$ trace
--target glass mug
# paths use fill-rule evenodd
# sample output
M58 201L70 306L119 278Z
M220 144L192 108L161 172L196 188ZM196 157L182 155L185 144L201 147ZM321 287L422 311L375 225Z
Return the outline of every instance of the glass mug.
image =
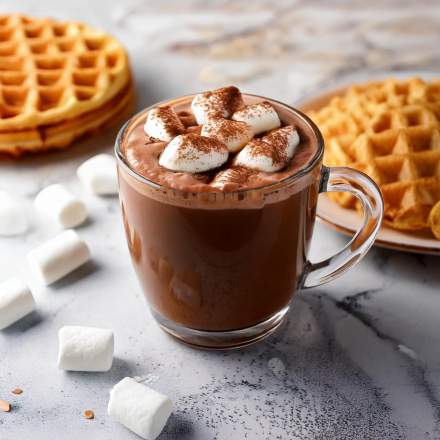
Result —
M267 100L275 107L282 120L293 120L303 136L316 147L314 155L305 168L283 180L260 187L229 192L186 192L162 186L136 173L130 166L124 155L124 142L132 129L143 122L150 107L131 118L120 130L115 146L118 168L119 191L126 236L133 263L153 316L164 330L180 340L195 346L216 349L238 347L257 341L275 330L286 315L296 291L321 285L339 276L359 262L372 245L379 230L383 214L383 203L379 189L369 177L359 171L344 167L328 168L322 164L324 146L322 136L314 123L304 114L282 103L258 96L242 94L246 104ZM348 244L333 256L317 263L310 262L307 258L314 225L318 194L327 191L348 192L357 197L363 206L364 218L363 224ZM158 105L170 104L177 107L189 104L194 96L187 96Z

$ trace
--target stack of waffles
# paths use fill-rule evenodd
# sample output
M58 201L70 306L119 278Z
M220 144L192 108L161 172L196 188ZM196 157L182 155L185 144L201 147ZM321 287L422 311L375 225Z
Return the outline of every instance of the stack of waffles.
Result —
M435 236L440 239L440 226L436 220L440 214L440 79L429 83L417 78L407 80L401 81L393 79L352 86L319 109L308 113L323 133L326 145L324 163L330 166L347 166L355 168L369 175L380 187L384 200L385 208L384 223L398 230L411 231L431 229ZM347 193L332 193L333 199L343 206L353 208L357 207L357 201Z
M25 152L37 152L55 148L64 148L71 144L74 139L113 122L132 108L133 96L131 77L127 55L121 44L111 36L81 23L59 22L49 19L36 19L15 14L0 16L0 152L17 156Z

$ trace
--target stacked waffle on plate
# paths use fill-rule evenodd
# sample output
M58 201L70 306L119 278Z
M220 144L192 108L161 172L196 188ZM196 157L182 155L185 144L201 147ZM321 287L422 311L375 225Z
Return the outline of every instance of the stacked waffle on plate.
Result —
M19 155L24 152L35 152L68 146L74 139L109 123L131 108L133 97L131 78L127 55L121 44L111 36L81 23L55 21L51 19L36 19L15 14L0 16L0 153Z
M385 205L384 223L394 228L407 231L422 230L430 228L436 237L440 238L439 226L434 219L433 207L440 201L440 80L428 83L418 78L402 81L392 79L352 86L318 110L308 113L322 131L326 144L324 163L330 166L349 166L364 172L374 179L381 189ZM332 198L345 207L356 207L357 201L346 193L332 193Z

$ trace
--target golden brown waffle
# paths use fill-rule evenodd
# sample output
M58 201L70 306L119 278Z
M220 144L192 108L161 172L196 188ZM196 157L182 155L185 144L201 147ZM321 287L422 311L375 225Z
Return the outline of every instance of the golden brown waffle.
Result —
M0 152L15 154L24 151L36 151L67 146L77 137L93 129L112 119L131 99L131 78L127 55L121 44L111 36L81 23L61 22L46 18L40 19L15 14L0 16Z
M432 208L440 199L440 79L429 84L418 78L413 78L405 81L390 79L384 81L352 86L339 96L334 97L322 107L308 113L324 134L326 145L324 161L329 166L349 166L364 172L374 179L381 189L385 205L384 222L393 228L410 231L430 228L428 218ZM356 201L351 195L344 193L333 193L331 197L345 207L358 207Z

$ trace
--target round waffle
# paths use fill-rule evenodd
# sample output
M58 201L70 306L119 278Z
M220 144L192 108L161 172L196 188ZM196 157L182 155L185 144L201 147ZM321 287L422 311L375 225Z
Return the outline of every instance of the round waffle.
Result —
M428 83L418 78L402 81L391 79L382 81L352 86L341 95L334 98L326 105L317 111L308 113L324 134L326 145L324 161L329 166L349 166L362 171L372 177L381 189L385 204L384 223L394 228L408 231L430 229L429 214L433 207L440 199L440 80ZM347 193L335 193L330 196L344 207L358 207L355 199Z
M61 22L46 18L42 19L13 14L0 16L0 152L17 155L26 151L34 152L48 149L66 147L76 138L109 122L131 105L133 96L128 58L123 46L110 35L81 23Z

